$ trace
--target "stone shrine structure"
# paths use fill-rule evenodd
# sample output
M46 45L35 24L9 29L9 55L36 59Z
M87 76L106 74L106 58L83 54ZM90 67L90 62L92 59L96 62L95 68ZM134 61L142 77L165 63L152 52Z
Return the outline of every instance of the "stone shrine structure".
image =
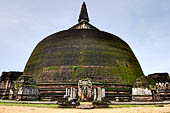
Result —
M93 99L92 98L92 84L91 79L87 79L85 80L79 80L78 85L78 96L80 101L82 100L85 101Z

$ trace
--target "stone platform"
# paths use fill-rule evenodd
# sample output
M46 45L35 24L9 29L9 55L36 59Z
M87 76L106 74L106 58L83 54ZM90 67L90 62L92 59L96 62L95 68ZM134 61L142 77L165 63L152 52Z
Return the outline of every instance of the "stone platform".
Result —
M88 104L82 104L82 105L75 107L78 109L93 109L96 108L92 105Z

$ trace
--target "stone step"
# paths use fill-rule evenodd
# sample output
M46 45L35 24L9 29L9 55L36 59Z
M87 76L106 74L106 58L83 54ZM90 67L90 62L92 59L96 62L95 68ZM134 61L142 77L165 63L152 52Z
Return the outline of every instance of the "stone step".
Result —
M46 95L65 95L65 93L56 93L50 92L48 93L40 93L41 96Z
M53 95L44 94L39 96L44 97L48 96L47 97L49 96L50 97L54 96L52 97L57 96L64 97L64 95L55 94Z
M83 105L81 104L80 106L76 106L77 109L94 109L94 105L84 104Z
M62 94L60 93L64 94L65 94L65 91L40 91L40 94L51 93L56 93L59 94L57 93Z
M62 89L57 88L59 89L55 88L40 88L39 91L65 91L67 89L63 89L61 88Z
M122 94L118 95L120 94L116 95L114 94L112 95L108 94L110 95L106 94L106 97L132 97L132 95L120 95Z

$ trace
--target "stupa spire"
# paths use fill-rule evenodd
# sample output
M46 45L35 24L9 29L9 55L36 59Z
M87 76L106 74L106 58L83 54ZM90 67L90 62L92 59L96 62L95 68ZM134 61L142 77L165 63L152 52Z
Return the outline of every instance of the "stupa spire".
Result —
M86 5L84 1L81 8L81 11L79 17L78 22L80 22L84 21L89 22L89 19L86 6Z

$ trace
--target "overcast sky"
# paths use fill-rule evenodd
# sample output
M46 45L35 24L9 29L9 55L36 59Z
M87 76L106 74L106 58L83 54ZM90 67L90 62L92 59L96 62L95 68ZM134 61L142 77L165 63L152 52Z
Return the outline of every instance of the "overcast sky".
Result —
M101 30L114 34L120 37L129 44L140 63L145 75L152 73L159 72L166 72L170 73L170 6L170 0L84 0L86 3L88 11L91 24L95 26ZM44 38L53 33L63 30L65 30L76 24L77 24L79 14L83 0L0 0L0 67L0 73L3 71L23 71L27 61L33 50L36 45Z

